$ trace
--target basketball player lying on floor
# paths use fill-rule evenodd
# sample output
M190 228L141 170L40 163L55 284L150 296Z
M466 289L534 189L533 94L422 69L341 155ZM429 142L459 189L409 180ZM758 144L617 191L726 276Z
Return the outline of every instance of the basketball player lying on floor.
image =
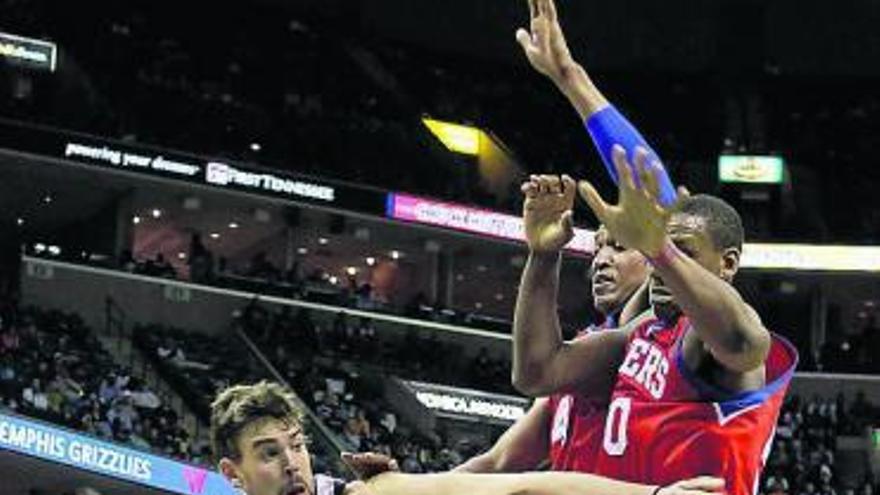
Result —
M723 477L729 494L750 495L754 491L770 447L779 410L798 359L791 344L768 331L757 314L731 285L740 263L744 234L740 215L724 201L707 195L676 194L658 158L628 122L602 97L581 66L572 60L552 0L530 0L531 32L518 30L517 37L533 67L550 78L570 101L584 120L619 187L619 204L609 206L589 183L577 184L568 176L533 176L523 189L527 198L526 215L537 219L527 232L530 255L523 274L514 321L513 382L522 393L537 397L559 392L578 391L611 395L602 440L595 450L593 472L613 478L660 485L699 474ZM570 342L562 342L556 317L560 249L571 239L571 211L558 208L560 198L569 198L576 187L610 235L624 246L642 252L653 266L648 295L654 314L618 331L597 332Z

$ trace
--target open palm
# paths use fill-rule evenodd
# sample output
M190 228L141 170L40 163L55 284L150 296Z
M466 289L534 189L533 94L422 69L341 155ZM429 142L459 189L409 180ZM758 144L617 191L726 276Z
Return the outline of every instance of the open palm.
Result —
M567 72L573 69L575 65L557 17L556 9L553 0L528 0L530 13L530 29L517 29L516 38L533 68L553 80L558 82L564 79Z
M558 176L541 175L543 176L531 176L530 180L524 183L521 189L525 196L523 215L526 239L531 251L544 253L559 252L573 237L572 211L576 188L576 182L568 175Z
M619 197L617 205L610 205L604 201L592 185L585 181L580 183L579 188L581 194L599 220L608 230L610 235L628 248L636 249L649 256L656 256L663 248L667 239L666 224L675 206L663 207L659 201L658 164L648 164L649 153L643 148L637 148L635 154L635 175L627 161L626 152L620 145L614 145L613 158L619 179ZM687 192L683 188L679 192L679 200L687 196Z

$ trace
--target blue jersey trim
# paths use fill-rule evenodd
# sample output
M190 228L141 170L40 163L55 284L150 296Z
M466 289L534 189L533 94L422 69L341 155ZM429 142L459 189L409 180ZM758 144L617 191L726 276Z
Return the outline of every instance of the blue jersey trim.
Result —
M682 349L684 337L691 328L690 326L679 341L676 353L676 363L685 379L697 390L700 395L717 403L722 413L726 416L736 412L765 402L783 387L789 383L793 376L799 360L798 353L792 344L783 337L771 332L771 338L783 345L793 358L792 362L788 369L774 380L758 390L734 393L713 385L703 380L692 371L688 367L684 360Z

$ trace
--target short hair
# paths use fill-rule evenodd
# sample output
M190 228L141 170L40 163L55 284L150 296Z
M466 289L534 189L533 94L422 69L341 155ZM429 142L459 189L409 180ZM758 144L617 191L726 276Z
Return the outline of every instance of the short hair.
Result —
M730 248L735 248L742 252L745 234L741 218L737 211L728 203L717 197L703 194L686 197L679 205L675 213L695 216L704 219L707 232L716 249L722 250Z
M303 425L303 414L293 395L278 383L264 380L252 385L235 385L221 391L211 405L210 438L214 458L218 461L224 457L236 460L240 459L242 453L239 448L238 441L242 432L249 426L263 420L272 419Z

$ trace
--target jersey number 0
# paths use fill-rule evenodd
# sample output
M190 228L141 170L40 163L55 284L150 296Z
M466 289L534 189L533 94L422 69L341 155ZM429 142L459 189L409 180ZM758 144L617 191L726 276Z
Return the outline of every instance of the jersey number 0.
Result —
M627 444L627 428L632 399L628 397L619 397L610 404L607 414L604 431L603 446L606 453L612 456L622 456L626 450Z

